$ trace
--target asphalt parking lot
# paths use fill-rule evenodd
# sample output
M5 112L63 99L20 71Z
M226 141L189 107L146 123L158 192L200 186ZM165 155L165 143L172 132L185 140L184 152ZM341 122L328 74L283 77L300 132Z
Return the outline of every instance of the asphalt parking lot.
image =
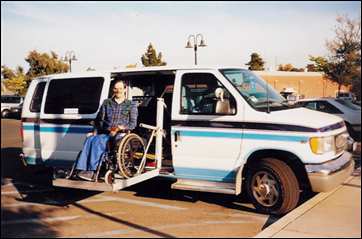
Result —
M19 129L20 121L11 119L1 119L1 171L2 175L1 188L1 237L8 237L252 237L279 218L256 213L250 202L242 197L218 194L174 190L170 189L170 181L154 179L138 184L120 192L101 192L52 187L49 180L50 176L47 172L34 176L31 169L26 169L17 157L21 150L20 134Z

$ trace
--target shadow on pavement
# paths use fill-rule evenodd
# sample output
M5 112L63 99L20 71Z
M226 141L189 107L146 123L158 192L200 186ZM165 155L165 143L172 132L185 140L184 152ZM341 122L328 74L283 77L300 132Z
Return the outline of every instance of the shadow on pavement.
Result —
M57 235L56 231L52 230L46 223L39 220L45 215L49 214L51 210L47 210L42 212L36 212L31 209L26 208L22 208L15 211L11 211L2 207L1 210L1 238L15 238L24 237L28 238L33 237L31 238L48 237L56 237ZM20 225L19 217L22 220L32 220L31 223L23 224L22 222Z
M100 193L99 191L90 191L56 187L52 187L52 181L53 173L51 169L49 168L37 166L25 166L22 162L19 157L21 150L20 148L1 148L1 175L2 179L1 181L2 185L10 183L13 184L21 197L16 199L17 201L46 204L47 205L60 206L64 207L77 201L87 198ZM40 193L31 193L35 191L43 191Z

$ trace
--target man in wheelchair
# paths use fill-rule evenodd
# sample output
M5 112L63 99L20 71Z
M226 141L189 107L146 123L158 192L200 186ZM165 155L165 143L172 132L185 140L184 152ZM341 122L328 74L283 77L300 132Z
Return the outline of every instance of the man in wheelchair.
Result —
M115 146L116 142L123 138L126 134L135 128L137 124L138 111L136 102L131 101L126 99L126 84L120 80L116 80L113 87L113 96L109 99L105 99L97 115L94 126L93 132L88 133L83 148L78 157L69 176L69 177L73 177L74 171L78 171L77 176L82 179L92 181L101 162L103 155L108 151Z

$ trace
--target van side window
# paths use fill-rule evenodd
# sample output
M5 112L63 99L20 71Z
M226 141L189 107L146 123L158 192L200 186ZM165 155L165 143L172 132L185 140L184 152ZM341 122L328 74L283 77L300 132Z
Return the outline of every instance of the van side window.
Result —
M48 90L45 103L45 107L44 112L48 114L64 114L64 108L74 108L78 109L78 114L90 114L94 113L98 110L101 93L104 80L102 77L95 77L91 78L82 78L60 79L50 80Z
M41 82L39 83L38 83L35 90L31 101L30 108L30 112L40 113L41 104L45 87L46 83L47 82Z
M181 108L180 113L183 114L214 115L230 115L235 114L236 108L236 101L229 92L217 79L213 74L207 73L187 73L182 76L181 89Z

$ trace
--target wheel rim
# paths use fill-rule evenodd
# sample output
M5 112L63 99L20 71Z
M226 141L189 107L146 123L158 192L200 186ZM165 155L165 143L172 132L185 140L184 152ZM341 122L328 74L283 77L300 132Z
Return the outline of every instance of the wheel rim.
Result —
M257 201L257 202L266 207L270 207L274 206L277 202L280 194L277 188L277 181L273 175L268 172L264 171L260 171L255 174L252 179L252 192L254 197Z
M120 160L119 159L120 165L120 169L124 176L128 177L132 177L133 175L137 173L142 157L136 156L139 155L143 155L144 153L144 145L141 138L140 138L136 135L129 135L127 139L125 137L123 146L122 144L120 155L119 154Z

